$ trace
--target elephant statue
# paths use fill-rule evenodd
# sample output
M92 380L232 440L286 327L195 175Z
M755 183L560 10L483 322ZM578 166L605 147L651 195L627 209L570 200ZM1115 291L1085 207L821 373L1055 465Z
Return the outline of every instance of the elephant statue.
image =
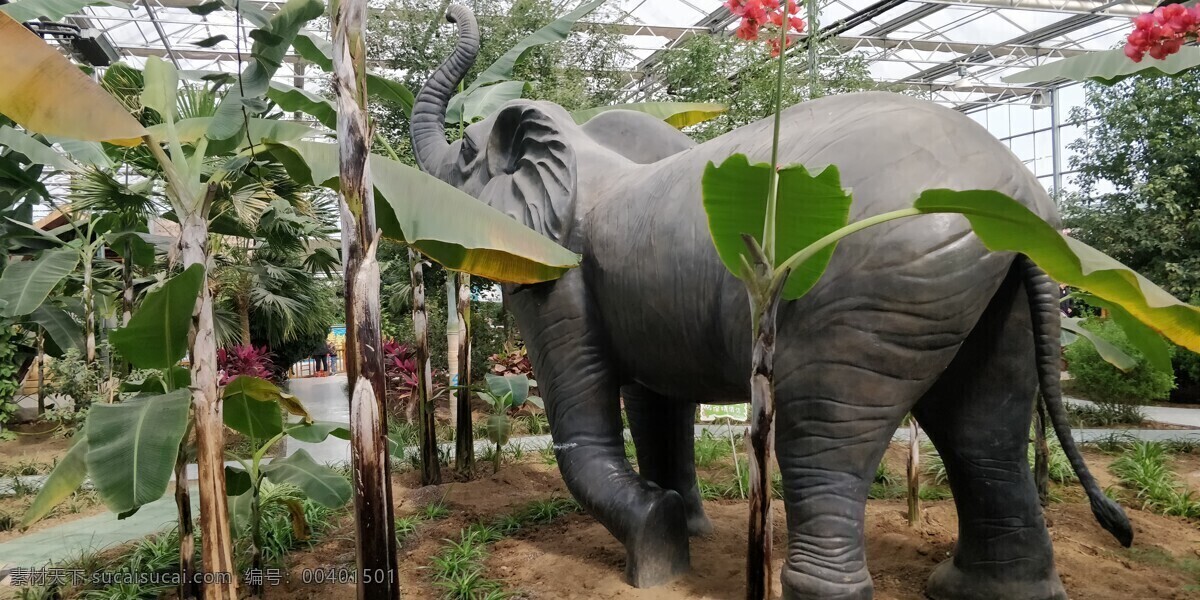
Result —
M447 103L476 58L480 40L474 15L464 6L451 5L447 17L459 27L457 48L420 91L410 118L413 147L422 168L582 256L582 265L552 283L504 286L504 295L526 341L546 407L562 476L574 497L625 546L627 581L638 587L664 584L689 568L689 537L713 530L702 507L693 460L694 421L697 403L740 403L749 400L751 318L745 286L724 268L711 241L701 200L701 179L706 165L743 152L756 162L771 156L772 122L765 119L699 145L671 127L639 112L613 110L579 126L563 108L543 101L514 100L449 144L444 125ZM877 466L905 414L913 413L945 461L960 522L956 551L928 579L931 599L1066 599L1025 453L1039 387L1059 437L1102 525L1128 546L1133 535L1124 511L1101 492L1071 439L1060 395L1058 286L1024 256L987 251L960 215L927 215L874 227L840 243L824 277L806 296L780 306L775 360L777 411L775 446L782 478L788 530L782 581L785 599L870 599L874 591L863 546L865 502ZM1054 204L1023 164L982 127L960 113L899 94L862 93L823 98L791 107L782 114L781 164L801 163L812 169L837 164L844 185L853 190L852 221L909 206L922 191L935 188L999 190L1051 222L1058 221ZM634 471L623 450L622 398L641 470Z

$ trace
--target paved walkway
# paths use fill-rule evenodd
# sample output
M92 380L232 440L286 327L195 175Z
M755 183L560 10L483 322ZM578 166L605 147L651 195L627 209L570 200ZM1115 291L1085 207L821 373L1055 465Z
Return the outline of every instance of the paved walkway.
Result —
M1144 406L1140 409L1148 419L1161 423L1200 428L1200 408L1171 407L1155 406ZM1095 406L1095 402L1071 397L1064 397L1065 403L1083 406Z
M87 551L95 551L133 541L172 528L178 522L176 507L173 494L167 494L161 500L145 505L131 517L119 521L114 513L106 512L28 534L0 544L0 570L21 567L35 568L44 566L51 562L67 560L77 557ZM190 496L193 514L198 515L198 491L193 487Z

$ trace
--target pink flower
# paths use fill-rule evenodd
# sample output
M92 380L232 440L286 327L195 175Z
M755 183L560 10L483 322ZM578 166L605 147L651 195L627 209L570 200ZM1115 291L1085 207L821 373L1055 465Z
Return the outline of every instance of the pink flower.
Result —
M1135 62L1139 62L1148 54L1158 61L1180 51L1184 43L1195 41L1200 34L1200 7L1187 8L1180 4L1173 4L1158 8L1152 12L1143 14L1133 19L1134 29L1127 38L1127 43L1124 48L1124 54Z
M786 21L789 32L802 33L805 28L805 21L801 18L790 16L798 13L800 8L796 0L727 0L724 5L736 16L742 19L735 32L737 38L748 41L759 41L765 29L770 34L766 36L766 43L773 56L778 56L781 51L780 30ZM794 40L790 36L783 46L790 47Z

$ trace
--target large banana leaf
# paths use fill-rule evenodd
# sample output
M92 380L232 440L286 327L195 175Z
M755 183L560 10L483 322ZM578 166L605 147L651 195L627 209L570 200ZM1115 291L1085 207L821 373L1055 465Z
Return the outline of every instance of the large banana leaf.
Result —
M565 40L577 22L600 7L607 0L591 0L580 5L574 10L523 39L506 52L477 77L467 89L453 97L448 105L447 122L459 122L463 120L463 110L468 98L485 86L512 79L515 66L525 54L535 47Z
M78 251L73 248L59 248L45 251L37 260L16 262L7 266L0 277L0 303L7 303L0 311L0 316L19 316L31 313L43 303L50 292L68 275L76 268L80 259Z
M85 141L107 141L117 144L131 146L139 144L146 130L120 104L58 51L6 14L0 14L0 70L5 80L0 87L0 112L28 130L46 135L62 136Z
M158 289L148 293L139 308L133 315L128 325L110 333L109 340L122 356L135 366L142 369L166 369L175 365L185 354L188 342L187 336L198 295L206 277L203 265L193 265L183 272L171 278Z
M1122 49L1083 54L1031 68L1002 78L1007 83L1032 83L1068 79L1076 81L1092 81L1106 85L1111 85L1134 75L1151 76L1177 76L1200 65L1200 47L1184 45L1179 52L1159 61L1148 56L1140 62L1136 62L1125 56Z
M232 87L220 104L207 132L207 137L213 140L227 140L237 135L242 129L246 118L263 112L260 99L267 95L270 80L283 61L288 49L304 24L322 15L324 11L324 4L319 0L288 0L263 28L254 30L248 35L255 40L250 53L250 63L241 75L239 85Z
M44 517L55 507L77 490L85 480L87 473L86 457L89 447L85 433L80 433L75 436L73 445L58 463L44 482L38 494L23 516L19 527L25 528Z
M765 163L751 165L745 155L735 154L719 166L709 163L702 180L704 208L708 216L710 232L721 260L730 271L740 275L743 271L743 261L754 264L742 236L747 233L762 243L767 207L767 193L770 183L770 166ZM801 165L793 165L780 170L779 189L777 202L775 267L810 244L844 226L848 221L851 196L841 185L837 168L831 165L814 177ZM795 269L784 286L783 298L798 299L818 281L832 256L835 246L830 245Z
M322 421L317 421L301 426L288 428L288 435L296 440L308 443L319 443L324 441L330 436L345 440L350 440L349 424L344 423Z
M1033 260L1054 280L1094 295L1127 311L1130 315L1177 344L1200 353L1200 308L1183 303L1144 277L1112 258L1080 241L1064 236L1020 203L998 192L976 190L968 191L930 190L921 194L913 206L924 213L950 212L965 215L980 239L990 250L1019 252Z
M271 142L285 142L297 140L316 134L316 130L304 124L276 119L250 118L248 122L249 126L232 144L214 146L210 143L210 148L221 148L231 151L235 146L245 145L248 139L255 144ZM197 117L177 121L174 126L181 143L189 144L194 143L204 137L218 117ZM165 123L148 127L147 131L156 139L166 139L167 129ZM210 150L209 155L215 154ZM239 120L239 125L244 123Z
M1113 344L1083 326L1085 319L1065 317L1061 320L1061 329L1083 339L1092 344L1103 360L1124 372L1128 372L1137 366L1137 361Z
M0 145L6 146L27 157L30 161L42 164L61 171L79 171L80 167L66 157L60 154L50 147L25 133L4 125L0 127Z
M406 116L410 114L414 103L414 95L404 84L379 75L368 72L366 76L368 93L371 99L379 100L400 108ZM292 44L298 54L328 72L332 72L332 44L317 34L305 31L299 34ZM337 127L328 125L332 130Z
M1121 306L1096 297L1090 294L1077 293L1084 302L1107 310L1112 321L1122 330L1130 344L1141 353L1151 367L1163 373L1173 373L1170 348L1166 341L1155 331L1135 318Z
M266 392L275 385L258 378L242 375L230 382L223 390L223 417L225 425L247 436L257 444L269 439L283 431L283 421L279 405Z
M191 396L189 390L180 390L161 396L143 398L116 404L94 404L90 410L84 429L88 441L87 470L105 505L113 512L126 513L160 498L166 489L174 469L179 448L188 424Z
M42 327L61 352L74 348L82 350L84 346L83 332L80 326L65 309L50 303L44 303L28 315L30 319Z
M523 374L516 375L512 374L501 376L488 373L485 377L490 393L497 398L503 398L511 393L511 406L521 406L527 398L530 387L529 377Z
M272 81L267 97L281 108L289 112L301 112L314 117L323 125L332 130L336 129L337 110L335 105L329 100L302 89Z
M124 9L131 8L127 3L110 0L19 0L9 4L0 5L0 12L4 12L15 20L21 22L33 21L43 17L50 21L61 21L65 16L79 13L84 7L96 5L111 6Z
M503 282L518 283L534 283L555 279L579 264L579 257L507 216L449 185L416 169L377 155L372 155L369 162L375 187L378 226L386 236L408 244L446 267ZM284 145L274 145L275 154L294 178L303 183L338 188L338 147L333 144L294 142Z
M264 475L275 484L291 484L301 489L309 499L329 508L336 508L345 504L350 498L352 491L349 481L336 471L326 466L317 464L305 450L299 450L294 454L283 459L273 460L263 468Z
M627 110L645 113L660 119L677 128L681 129L710 120L727 111L728 107L724 104L710 103L664 102L648 102L616 105L582 110L573 112L572 116L578 124L583 124L602 113L614 110Z
M532 87L527 81L506 81L481 88L471 95L466 97L461 116L462 122L471 123L488 116L510 101L521 98L526 92L531 91ZM446 122L453 123L460 123L460 115L449 115Z

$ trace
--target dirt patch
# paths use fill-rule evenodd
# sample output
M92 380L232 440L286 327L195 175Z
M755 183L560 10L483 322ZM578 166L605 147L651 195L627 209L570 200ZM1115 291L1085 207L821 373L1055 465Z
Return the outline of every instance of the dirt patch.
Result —
M61 436L54 432L52 425L45 423L20 424L13 429L18 434L15 440L0 442L0 477L15 474L39 474L48 472L65 455L72 445L72 440Z
M1200 454L1192 453L1181 454L1173 455L1170 463L1170 467L1190 489L1196 490L1200 490Z
M691 598L739 598L743 596L746 504L739 501L715 501L704 504L716 530L713 535L692 540L692 571L664 587L642 590L630 587L623 580L625 550L604 528L584 513L569 515L548 524L524 530L491 545L484 573L519 598L541 599L664 600ZM1200 529L1187 520L1159 516L1126 507L1135 528L1135 547L1124 550L1096 524L1079 486L1055 486L1056 502L1045 511L1055 547L1057 568L1071 598L1109 600L1200 598ZM541 464L537 456L527 456L523 463L504 466L496 476L485 465L481 479L420 488L415 472L394 476L393 494L398 517L414 514L430 502L443 499L452 511L446 519L424 522L402 544L398 561L405 598L442 598L442 592L430 580L428 567L433 557L467 525L517 511L531 501L566 495L557 467ZM868 560L879 600L922 600L925 581L935 566L950 556L957 534L957 519L952 501L923 502L923 519L914 529L907 526L905 500L868 502L866 531ZM293 554L287 563L291 581L272 595L305 600L348 600L355 597L354 585L337 583L305 584L317 573L336 576L354 568L354 525L347 516L336 531L313 549ZM1117 483L1106 467L1115 457L1089 449L1086 458L1103 487ZM897 444L886 455L894 473L902 474L906 448ZM1181 455L1173 466L1182 473L1200 470L1200 456ZM775 514L775 546L782 549L785 539L785 517L780 507ZM705 471L716 477L723 475L716 465ZM777 579L782 560L777 560L773 572Z

